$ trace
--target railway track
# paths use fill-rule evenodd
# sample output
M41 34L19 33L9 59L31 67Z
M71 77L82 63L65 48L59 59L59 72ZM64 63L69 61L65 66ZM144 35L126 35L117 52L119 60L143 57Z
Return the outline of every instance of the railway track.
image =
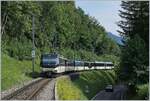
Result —
M2 98L2 100L30 100L34 99L34 98L40 91L40 89L41 91L43 87L49 83L50 79L46 78L43 78L38 80L34 82L33 82L28 85L27 85L20 89Z

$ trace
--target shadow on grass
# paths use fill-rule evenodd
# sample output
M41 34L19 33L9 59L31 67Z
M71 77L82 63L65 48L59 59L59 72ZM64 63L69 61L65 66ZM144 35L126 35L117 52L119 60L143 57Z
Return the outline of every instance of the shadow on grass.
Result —
M95 71L97 70L93 71L95 70L86 72L85 73L80 75L79 79L75 80L73 80L73 82L83 93L88 99L90 99L97 94L100 90L104 89L106 85L111 84L113 83L112 79L113 79L110 74L106 71ZM89 92L86 92L88 88Z
M69 76L72 82L73 81L77 79L79 79L79 73L73 73L75 74L70 74Z
M41 74L40 73L35 71L36 72L26 72L25 75L32 78L36 78L41 77Z

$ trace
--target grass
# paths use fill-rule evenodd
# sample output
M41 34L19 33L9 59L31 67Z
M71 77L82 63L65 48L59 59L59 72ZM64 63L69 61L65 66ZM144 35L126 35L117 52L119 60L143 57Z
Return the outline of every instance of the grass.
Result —
M57 82L57 87L58 95L60 100L89 100L97 94L100 90L104 89L107 84L115 84L116 75L115 74L113 70L91 70L93 71L89 71L81 72L81 73L78 79L76 79L72 81L71 81L69 77L58 78L60 79L57 80L58 84Z
M57 82L57 87L58 95L61 100L75 100L73 99L80 100L84 100L88 98L83 94L81 90L73 84L69 77L65 76L60 78L59 78Z
M30 80L32 79L31 75L32 69L32 62L30 61L25 60L21 61L15 60L17 59L12 58L5 54L2 54L2 64L1 68L2 66L1 71L1 89L2 91L10 88L14 86L15 85L21 84L21 83L25 81ZM38 72L40 71L39 65L37 60L35 66L35 71Z
M137 93L130 98L132 100L144 100L146 99L144 98L149 96L149 84L144 84L136 86L138 87L138 89Z

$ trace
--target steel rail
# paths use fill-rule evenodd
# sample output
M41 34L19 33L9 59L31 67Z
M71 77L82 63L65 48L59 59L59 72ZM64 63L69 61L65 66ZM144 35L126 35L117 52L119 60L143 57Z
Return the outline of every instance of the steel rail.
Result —
M32 98L33 98L38 94L40 90L44 88L45 85L46 87L47 83L48 85L49 79L45 79L41 85L31 93L32 94L25 99L28 100L32 100Z
M13 99L14 97L19 96L21 92L21 93L28 89L29 87L39 84L40 82L44 82L36 89L33 90L33 92L32 91L29 97L27 96L26 99L30 99L38 93L39 90L42 89L44 85L45 86L49 82L50 79L44 79L44 78L39 79L39 80L35 81L11 93L11 94L7 95L2 98L1 98L2 100L10 100L10 99ZM43 80L45 80L43 81ZM34 93L32 94L32 93ZM24 100L22 99L22 100Z

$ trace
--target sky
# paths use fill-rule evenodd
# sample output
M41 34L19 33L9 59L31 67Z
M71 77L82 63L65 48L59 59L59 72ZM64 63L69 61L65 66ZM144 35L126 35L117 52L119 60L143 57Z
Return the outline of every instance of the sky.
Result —
M119 13L118 9L119 10L122 8L120 7L121 1L113 1L109 0L111 1L107 0L108 1L100 0L77 0L75 1L76 7L79 7L83 9L85 13L90 15L91 16L96 18L99 22L105 29L107 32L111 32L116 35L119 36L120 36L118 32L115 30L120 30L120 29L117 25L116 23L121 20L121 19L118 14Z

